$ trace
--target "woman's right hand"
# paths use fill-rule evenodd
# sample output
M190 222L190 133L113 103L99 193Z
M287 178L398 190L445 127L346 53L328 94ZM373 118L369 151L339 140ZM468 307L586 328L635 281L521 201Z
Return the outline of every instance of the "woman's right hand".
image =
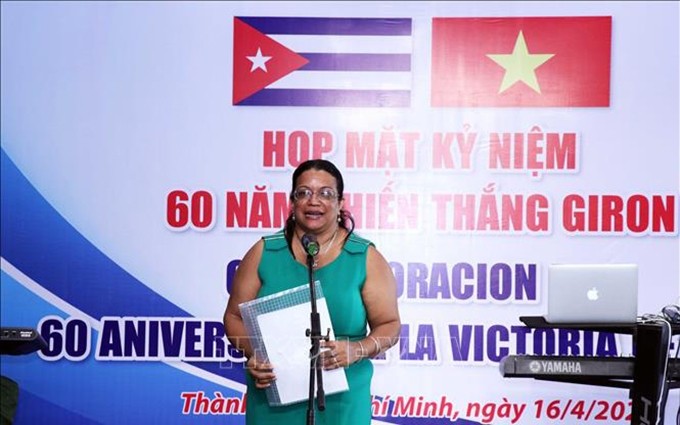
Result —
M273 371L273 367L270 363L258 361L254 355L246 362L246 368L252 376L255 382L256 388L263 389L268 388L276 378L276 376Z

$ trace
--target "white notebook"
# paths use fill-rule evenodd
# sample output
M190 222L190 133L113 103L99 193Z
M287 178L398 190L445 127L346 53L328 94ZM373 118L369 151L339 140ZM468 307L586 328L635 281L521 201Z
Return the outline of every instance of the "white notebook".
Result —
M274 406L290 404L307 400L309 395L310 357L311 339L306 336L306 330L311 327L310 313L311 309L309 285L307 284L261 298L246 302L239 305L246 329L252 338L253 348L264 355L274 367L277 378L273 384L265 390L270 405ZM344 368L323 371L323 385L326 395L349 390ZM319 281L315 281L315 289L317 310L319 314L322 334L330 333L330 338L335 339L326 302Z

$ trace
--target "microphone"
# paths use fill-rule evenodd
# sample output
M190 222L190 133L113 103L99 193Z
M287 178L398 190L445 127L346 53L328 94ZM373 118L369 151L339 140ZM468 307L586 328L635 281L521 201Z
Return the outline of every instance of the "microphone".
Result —
M302 245L306 253L310 256L315 256L319 253L320 249L319 245L316 239L316 236L309 234L304 234L301 239Z

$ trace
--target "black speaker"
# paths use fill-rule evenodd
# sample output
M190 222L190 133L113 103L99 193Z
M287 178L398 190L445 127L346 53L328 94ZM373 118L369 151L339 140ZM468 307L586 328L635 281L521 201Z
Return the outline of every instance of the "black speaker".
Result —
M31 353L47 347L46 342L36 330L31 328L7 327L2 327L0 330L0 354L19 355Z

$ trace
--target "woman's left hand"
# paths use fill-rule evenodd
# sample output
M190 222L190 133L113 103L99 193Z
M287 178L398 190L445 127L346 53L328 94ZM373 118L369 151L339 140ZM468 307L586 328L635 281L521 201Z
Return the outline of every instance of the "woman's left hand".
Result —
M332 370L346 367L360 359L360 351L357 351L358 344L347 340L331 340L329 341L321 341L321 357L322 365L325 370Z

